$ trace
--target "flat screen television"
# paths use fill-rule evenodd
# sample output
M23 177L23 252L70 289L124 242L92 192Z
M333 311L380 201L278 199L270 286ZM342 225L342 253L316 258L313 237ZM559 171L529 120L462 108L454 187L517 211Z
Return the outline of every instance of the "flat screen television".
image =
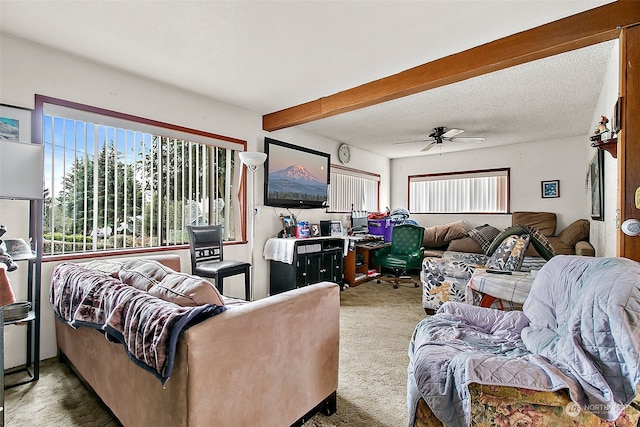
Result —
M264 149L268 156L264 168L265 173L264 182L264 205L269 206L291 208L326 208L328 204L328 196L330 177L330 154L276 140L269 138L265 138Z

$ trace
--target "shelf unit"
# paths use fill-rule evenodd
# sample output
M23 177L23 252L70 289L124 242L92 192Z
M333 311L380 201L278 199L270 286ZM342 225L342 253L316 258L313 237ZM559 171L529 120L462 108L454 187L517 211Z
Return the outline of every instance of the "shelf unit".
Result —
M13 326L26 328L26 351L25 364L9 369L4 372L4 376L9 377L4 380L4 388L7 389L39 380L40 339L40 301L41 295L40 268L39 255L34 260L16 261L21 267L26 266L28 268L27 279L27 299L31 304L31 309L25 318L3 322L4 327ZM19 284L12 282L13 287L21 286ZM13 382L8 378L15 379Z
M4 310L0 308L0 421L0 425L4 425L5 408L4 403L4 390L32 382L37 381L39 377L40 347L40 321L41 283L42 214L43 204L41 200L30 200L29 233L31 237L31 248L36 254L35 259L14 261L22 268L27 268L27 299L31 304L31 309L25 318L7 321L4 320ZM4 366L4 327L22 327L26 329L26 355L24 364L5 371ZM12 281L14 289L22 284Z
M611 154L613 158L617 158L617 138L613 138L609 139L591 142L592 147L607 151Z

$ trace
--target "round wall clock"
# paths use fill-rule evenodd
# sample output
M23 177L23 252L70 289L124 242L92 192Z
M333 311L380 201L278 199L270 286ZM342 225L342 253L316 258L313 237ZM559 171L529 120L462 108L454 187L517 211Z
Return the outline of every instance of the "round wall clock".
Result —
M347 144L342 144L339 146L338 153L338 157L341 163L343 164L347 164L349 163L351 159L351 155L350 148Z

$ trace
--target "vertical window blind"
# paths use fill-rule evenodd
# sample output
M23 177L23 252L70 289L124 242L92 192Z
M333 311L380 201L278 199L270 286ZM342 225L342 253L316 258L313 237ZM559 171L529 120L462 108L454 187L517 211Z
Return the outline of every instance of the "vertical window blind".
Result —
M492 170L413 176L409 176L409 210L413 213L507 213L509 209L509 169Z
M351 169L344 169L338 166L332 165L330 177L330 203L328 211L333 212L351 212L352 209L373 212L379 211L379 189L380 177L379 175Z
M237 151L244 149L244 144L221 140L200 132L175 131L116 117L54 105L45 104L43 108L42 134L45 151L45 192L43 226L45 255L178 245L189 243L186 227L190 225L224 224L226 240L234 240L238 205L236 185L240 168L235 168Z

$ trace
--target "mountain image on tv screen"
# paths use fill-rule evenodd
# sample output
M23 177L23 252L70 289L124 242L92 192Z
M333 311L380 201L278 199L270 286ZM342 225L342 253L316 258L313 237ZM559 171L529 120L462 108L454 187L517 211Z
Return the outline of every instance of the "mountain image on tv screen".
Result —
M311 174L307 169L300 165L292 164L284 169L269 173L269 180L268 197L274 199L295 199L311 201L326 201L327 187L326 178L324 181Z

